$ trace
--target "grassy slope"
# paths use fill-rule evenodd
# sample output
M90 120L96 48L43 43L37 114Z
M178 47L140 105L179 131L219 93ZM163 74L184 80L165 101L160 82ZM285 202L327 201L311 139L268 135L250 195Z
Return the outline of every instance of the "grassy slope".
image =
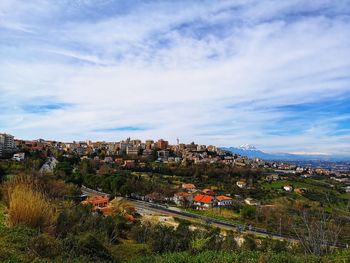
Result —
M28 256L27 245L28 242L35 234L33 230L29 228L22 226L11 227L11 228L6 225L6 218L5 214L6 208L4 204L0 203L0 262L32 262L32 258Z
M295 255L288 253L259 252L253 251L222 252L210 251L206 251L198 254L192 254L188 252L184 252L165 254L161 256L147 257L139 258L129 262L138 263L179 263L177 262L186 263L205 263L209 262L222 263L256 263L260 262L279 263L331 263L345 263L350 262L350 255L349 251L346 252L336 253L327 257L321 258L309 256Z

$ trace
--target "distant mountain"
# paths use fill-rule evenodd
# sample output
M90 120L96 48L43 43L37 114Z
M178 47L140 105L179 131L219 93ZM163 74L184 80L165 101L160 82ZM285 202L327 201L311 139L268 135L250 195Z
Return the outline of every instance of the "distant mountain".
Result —
M348 160L349 157L318 154L300 154L278 153L267 153L262 151L251 145L247 144L244 144L238 147L221 147L221 149L228 151L232 153L238 154L242 156L246 156L250 158L258 158L266 160L287 160L291 161L302 160L311 160L334 161L339 161Z

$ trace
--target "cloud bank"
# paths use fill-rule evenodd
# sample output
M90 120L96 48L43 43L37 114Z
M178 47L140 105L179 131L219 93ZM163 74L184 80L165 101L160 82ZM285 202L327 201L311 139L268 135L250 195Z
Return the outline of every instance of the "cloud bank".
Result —
M55 1L41 0L27 1L10 0L0 3L0 129L22 138L42 138L65 140L77 140L88 139L114 141L130 136L136 138L166 138L173 142L179 137L180 141L227 146L249 143L267 151L314 152L350 155L350 19L350 5L345 1L174 1Z

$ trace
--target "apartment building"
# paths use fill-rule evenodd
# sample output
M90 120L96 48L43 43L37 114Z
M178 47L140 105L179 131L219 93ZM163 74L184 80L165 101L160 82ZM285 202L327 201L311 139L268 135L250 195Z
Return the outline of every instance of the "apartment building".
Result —
M10 154L11 154L15 151L16 147L14 139L14 136L4 133L0 133L0 157L5 157Z

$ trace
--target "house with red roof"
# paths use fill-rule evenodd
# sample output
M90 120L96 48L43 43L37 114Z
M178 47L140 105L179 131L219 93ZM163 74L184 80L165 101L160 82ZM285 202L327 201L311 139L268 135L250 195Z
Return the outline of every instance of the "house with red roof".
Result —
M182 189L184 189L186 191L191 192L195 192L196 190L196 188L194 184L182 184Z
M219 206L230 206L232 205L232 201L233 201L231 197L226 196L222 195L216 197L218 207Z
M89 197L84 201L80 202L83 204L91 204L93 210L100 210L103 214L107 213L109 209L108 208L109 200L108 195L95 195Z
M195 205L197 209L204 209L211 208L215 205L216 201L214 197L212 196L202 194L198 194L193 197L193 201L194 207Z

